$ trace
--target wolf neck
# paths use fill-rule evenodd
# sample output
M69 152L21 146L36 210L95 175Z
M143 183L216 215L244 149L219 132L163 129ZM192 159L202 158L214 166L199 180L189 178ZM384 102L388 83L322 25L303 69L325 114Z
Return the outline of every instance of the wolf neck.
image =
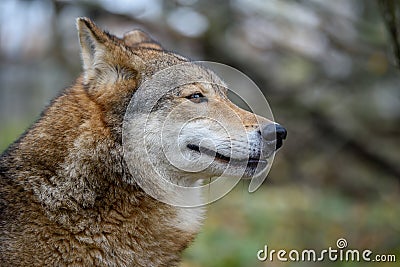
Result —
M133 184L139 185L153 199L159 203L159 205L165 205L175 210L177 215L173 220L173 225L180 230L195 233L199 231L204 219L205 209L202 204L202 200L201 191L196 189L201 184L190 177L184 177L170 174L168 175L163 174L163 170L156 171L154 166L141 162L141 169L136 168L129 170L132 175ZM128 183L132 183L132 181L128 181Z

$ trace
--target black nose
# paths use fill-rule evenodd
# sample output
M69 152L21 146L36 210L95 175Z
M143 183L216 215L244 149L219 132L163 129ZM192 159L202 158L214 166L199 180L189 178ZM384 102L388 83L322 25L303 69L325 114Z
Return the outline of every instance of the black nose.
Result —
M275 141L276 139L276 150L280 148L283 144L283 140L287 138L287 132L285 128L278 124L268 124L263 127L262 128L261 133L263 138L268 141Z

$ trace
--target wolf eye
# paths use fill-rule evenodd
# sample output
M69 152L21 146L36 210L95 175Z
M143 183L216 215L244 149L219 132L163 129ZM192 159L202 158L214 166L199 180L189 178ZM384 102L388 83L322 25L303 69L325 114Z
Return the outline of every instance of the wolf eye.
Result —
M192 101L192 102L199 103L206 101L207 101L207 100L203 94L199 92L197 92L195 93L190 95L186 97L188 99Z
M197 92L193 94L186 97L188 99L195 99L200 98L205 96L201 93L199 92Z

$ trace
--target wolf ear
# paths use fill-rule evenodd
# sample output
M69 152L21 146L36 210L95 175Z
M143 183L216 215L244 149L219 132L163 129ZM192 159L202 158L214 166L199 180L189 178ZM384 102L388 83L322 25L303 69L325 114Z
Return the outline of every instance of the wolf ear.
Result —
M124 34L123 40L125 44L126 45L130 47L143 47L150 48L158 50L163 50L162 46L159 44L146 33L144 31L138 30L133 30Z
M95 67L100 67L104 64L100 64L105 57L105 54L110 50L110 46L113 42L110 36L108 35L95 25L90 19L82 17L77 19L77 26L79 37L80 44L81 48L81 55L83 63L84 74L85 82L88 82L93 73L94 76Z

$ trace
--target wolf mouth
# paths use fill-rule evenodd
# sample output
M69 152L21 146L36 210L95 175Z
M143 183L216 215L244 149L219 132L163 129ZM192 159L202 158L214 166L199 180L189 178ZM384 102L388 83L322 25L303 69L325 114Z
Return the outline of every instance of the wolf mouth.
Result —
M210 149L202 147L200 148L199 146L191 144L186 145L190 149L199 153L203 153L218 160L227 164L229 163L236 164L242 164L246 161L247 161L247 168L255 168L260 164L265 164L268 162L265 160L263 160L258 157L249 157L247 160L241 160L228 157Z

